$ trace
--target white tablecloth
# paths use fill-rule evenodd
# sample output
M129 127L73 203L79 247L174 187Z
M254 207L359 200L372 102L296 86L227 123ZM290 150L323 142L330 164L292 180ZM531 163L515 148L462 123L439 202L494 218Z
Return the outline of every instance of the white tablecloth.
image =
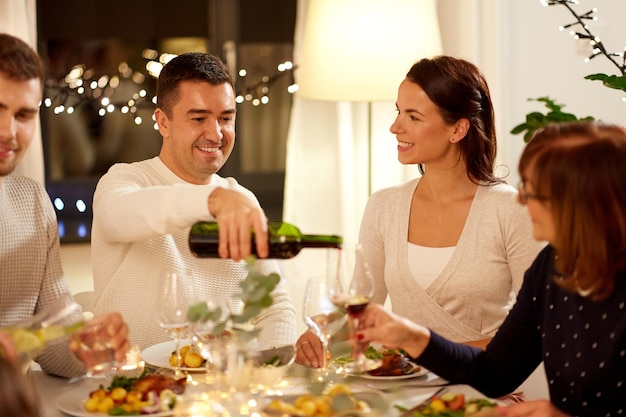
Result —
M383 381L348 377L341 381L350 385L352 392L360 392L365 391L376 392L382 396L390 406L386 415L391 416L397 416L400 412L392 406L399 405L406 407L411 407L427 398L445 382L434 374L430 373L426 376L410 379ZM108 387L109 381L104 378L97 378L87 379L74 383L70 383L65 379L51 376L46 374L35 364L28 374L36 386L41 404L42 417L64 417L68 416L57 408L57 399L72 390L88 392L93 386L94 390L100 383ZM287 382L281 391L286 395L291 394L302 394L306 392L305 379L301 376L303 368L298 365L293 365L286 379ZM469 386L463 385L448 385L448 392L465 394L466 398L476 398L484 396ZM376 389L391 389L385 392Z

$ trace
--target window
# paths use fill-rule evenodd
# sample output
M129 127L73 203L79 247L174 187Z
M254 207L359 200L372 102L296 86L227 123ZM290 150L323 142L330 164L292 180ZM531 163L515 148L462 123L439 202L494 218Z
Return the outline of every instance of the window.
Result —
M106 2L65 0L38 0L39 49L49 70L42 117L47 188L57 212L62 243L90 241L92 195L98 179L114 163L142 160L158 155L162 139L154 127L152 115L156 81L150 74L150 65L156 65L162 53L177 54L190 51L204 51L221 56L228 64L236 81L237 92L245 99L238 105L237 145L219 175L232 176L256 194L271 220L281 220L285 163L285 147L292 96L286 89L293 81L291 70L278 71L278 65L292 60L296 0L180 0L173 2L166 0L110 0Z

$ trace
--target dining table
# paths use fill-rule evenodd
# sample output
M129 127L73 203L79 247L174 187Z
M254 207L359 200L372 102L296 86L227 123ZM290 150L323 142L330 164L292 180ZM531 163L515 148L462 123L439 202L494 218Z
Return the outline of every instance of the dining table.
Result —
M450 384L430 371L414 378L366 378L359 376L345 376L333 383L346 384L355 395L364 393L382 400L387 406L376 415L396 417L401 415L401 407L410 408L426 400L441 387L446 387L448 393L464 394L466 398L485 398L485 396L470 386ZM100 416L104 414L90 413L85 411L65 413L61 411L59 401L70 396L74 401L87 400L89 391L97 388L101 385L107 387L111 382L104 377L99 376L83 379L77 382L47 374L36 364L33 364L28 373L29 377L34 384L40 404L41 417L92 416ZM307 393L306 368L294 363L283 378L281 382L266 393L266 402L271 398L293 398ZM191 374L189 381L198 381L204 378L203 374ZM194 387L196 392L202 388L202 383ZM79 395L80 399L75 399L75 393Z

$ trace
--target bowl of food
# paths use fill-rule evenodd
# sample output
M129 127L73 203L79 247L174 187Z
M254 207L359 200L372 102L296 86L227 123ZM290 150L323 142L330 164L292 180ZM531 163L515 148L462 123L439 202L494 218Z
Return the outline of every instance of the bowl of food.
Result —
M295 360L296 354L296 349L294 345L287 345L285 346L259 351L254 360L253 381L263 385L273 385L279 382L286 373Z

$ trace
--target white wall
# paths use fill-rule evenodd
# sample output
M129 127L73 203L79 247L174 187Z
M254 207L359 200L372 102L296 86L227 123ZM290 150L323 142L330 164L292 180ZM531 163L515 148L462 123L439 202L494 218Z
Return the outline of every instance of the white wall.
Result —
M585 64L584 59L590 55L590 48L585 41L574 39L567 31L558 31L559 26L575 21L564 6L544 7L536 0L506 2L507 7L503 7L503 25L502 36L506 39L502 57L506 62L507 73L502 92L504 99L496 114L505 130L499 132L502 143L503 160L516 164L524 144L522 138L508 133L511 128L524 121L525 115L531 111L545 112L542 104L526 100L547 95L565 106L563 110L581 117L590 115L601 120L626 125L626 103L622 102L623 92L605 87L598 81L585 80L584 76L601 72L614 75L620 75L617 68L604 57L600 56ZM598 21L588 23L591 32L600 38L609 52L623 51L626 46L626 33L623 27L622 17L626 14L626 3L622 0L580 0L580 4L572 7L579 13L586 12L594 7L598 7Z

